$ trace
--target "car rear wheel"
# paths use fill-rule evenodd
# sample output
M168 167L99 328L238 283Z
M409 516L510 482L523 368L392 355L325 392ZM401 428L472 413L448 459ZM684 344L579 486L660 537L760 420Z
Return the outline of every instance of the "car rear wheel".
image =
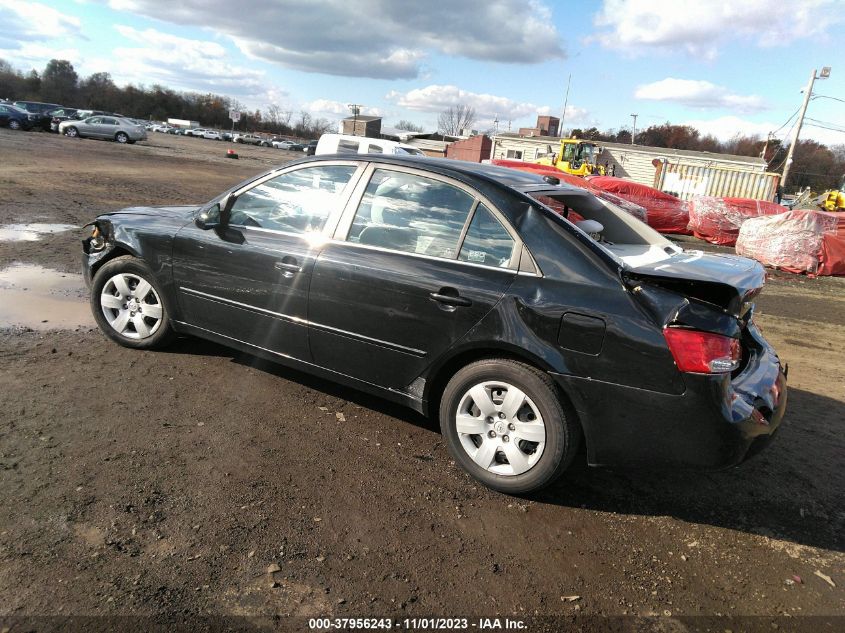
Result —
M123 132L118 132L115 136L115 141L119 143L124 144L128 142L129 138L127 134Z
M19 121L15 120L10 120L9 123L9 128L13 130L19 130L21 129L21 125Z
M129 256L122 256L108 262L101 267L94 276L91 292L91 305L93 314L101 330L112 339L123 346L140 349L150 349L164 346L173 336L168 311L163 301L163 295L150 269L142 260Z
M78 136L78 131L76 127L71 126L66 129L65 134L66 136L74 138Z
M567 413L557 387L548 375L526 364L506 359L489 359L470 364L455 374L444 391L440 407L440 422L443 435L450 453L467 472L490 488L510 494L525 494L550 484L569 466L577 451L580 440L580 427L572 414Z

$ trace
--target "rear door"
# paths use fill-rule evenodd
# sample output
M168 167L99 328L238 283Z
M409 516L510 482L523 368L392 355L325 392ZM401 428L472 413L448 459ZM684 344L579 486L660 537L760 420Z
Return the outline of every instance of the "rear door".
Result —
M329 233L334 230L344 204L362 167L349 161L292 168L250 184L248 190L238 193L228 225L221 229L202 230L192 223L179 230L174 245L174 279L182 318L189 324L220 335L286 356L308 361L307 295L314 262Z
M309 296L310 337L313 360L321 366L388 388L403 390L435 359L468 332L499 301L515 277L521 242L488 202L463 185L425 171L391 166L371 167L357 188L335 237L321 252L315 265Z

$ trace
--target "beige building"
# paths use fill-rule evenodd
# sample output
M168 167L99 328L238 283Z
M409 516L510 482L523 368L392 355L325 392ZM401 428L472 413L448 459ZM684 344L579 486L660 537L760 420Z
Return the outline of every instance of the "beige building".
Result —
M681 165L699 167L711 167L764 174L767 166L765 159L753 157L615 143L597 142L602 150L598 157L598 164L606 166L609 173L649 186L656 186L657 164ZM520 137L518 134L504 133L494 137L491 158L533 161L542 156L559 151L560 138L548 136Z

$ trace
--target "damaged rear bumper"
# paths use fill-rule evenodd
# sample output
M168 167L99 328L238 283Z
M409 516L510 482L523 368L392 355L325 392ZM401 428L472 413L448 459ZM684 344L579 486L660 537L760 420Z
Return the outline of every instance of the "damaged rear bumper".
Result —
M749 351L748 361L738 375L721 374L715 375L683 374L686 390L678 395L658 392L555 373L550 374L570 397L583 425L590 465L652 467L675 467L683 469L718 470L737 465L764 447L778 431L784 417L787 400L786 376L775 352L750 323L745 332Z

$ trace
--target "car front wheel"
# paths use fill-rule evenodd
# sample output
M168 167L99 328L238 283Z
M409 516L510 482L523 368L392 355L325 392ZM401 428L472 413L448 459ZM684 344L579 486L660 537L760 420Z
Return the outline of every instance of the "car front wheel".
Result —
M66 129L65 134L66 136L74 138L78 136L78 129L72 126Z
M91 305L93 314L101 330L113 340L123 346L140 349L150 349L164 346L173 336L168 310L163 301L161 290L152 272L144 262L131 256L122 256L109 261L98 270L93 279L91 294Z
M489 359L473 363L458 371L448 384L441 399L440 412L441 430L450 453L467 472L490 488L509 494L526 494L550 484L569 466L577 451L580 440L580 427L573 414L567 412L557 387L547 374L526 364L506 359Z

